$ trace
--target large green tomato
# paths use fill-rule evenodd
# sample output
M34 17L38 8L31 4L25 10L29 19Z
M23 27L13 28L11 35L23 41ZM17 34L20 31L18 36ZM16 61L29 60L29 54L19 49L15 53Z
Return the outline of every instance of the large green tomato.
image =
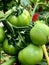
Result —
M48 42L49 32L49 28L46 24L39 22L38 21L32 29L31 29L30 33L30 37L32 42L37 45L42 45L47 43Z
M25 9L24 9L22 14L18 16L19 24L18 22L19 26L26 26L30 24L30 16L29 12Z
M15 55L17 53L16 48L12 45L8 43L8 39L4 39L6 40L3 42L3 49L7 54L11 55Z
M30 16L29 12L25 9L23 11L19 16L11 15L8 17L8 21L13 25L18 26L26 26L30 24Z
M28 46L19 52L18 57L19 61L24 65L34 65L38 63L42 60L43 56L43 52L41 47L40 46L36 46L32 44L29 44Z
M0 28L0 42L4 42L3 41L5 37L5 33L3 28L1 26Z

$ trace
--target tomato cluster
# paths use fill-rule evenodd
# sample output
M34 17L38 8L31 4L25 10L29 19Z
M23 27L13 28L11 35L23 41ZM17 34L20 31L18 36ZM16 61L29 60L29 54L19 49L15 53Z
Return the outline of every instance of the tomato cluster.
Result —
M17 16L13 14L11 14L11 15L7 17L6 22L5 20L3 21L4 23L3 22L4 26L3 29L1 26L0 29L0 43L4 43L2 45L4 51L8 54L12 56L17 56L20 63L24 65L34 65L38 63L42 60L43 56L43 51L41 47L42 45L47 43L48 41L49 43L48 39L49 35L49 25L48 27L45 23L44 24L42 20L40 21L41 20L37 20L35 23L33 22L31 22L31 17L29 12L28 12L25 8L21 14ZM32 21L33 21L33 18L35 22L34 16L33 15ZM9 30L9 26L11 29L9 32ZM35 26L32 25L33 23L34 25ZM15 26L15 28L12 27ZM10 33L11 30L13 31L11 32Z

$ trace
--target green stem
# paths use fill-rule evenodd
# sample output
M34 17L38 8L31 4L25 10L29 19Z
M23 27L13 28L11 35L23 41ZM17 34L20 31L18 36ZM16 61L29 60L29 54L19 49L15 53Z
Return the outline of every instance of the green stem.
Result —
M9 10L4 14L4 18L0 19L0 21L3 21L7 19L12 13L16 11L16 6L13 7L13 8Z
M37 7L40 0L37 0L36 4L33 10L32 15L33 16Z
M11 16L11 12L12 14L15 10L16 11L16 6L6 12L5 14L5 18L3 19L6 19L10 14Z
M9 22L5 20L6 21L3 21L4 26L14 35L15 34L14 30L12 26Z

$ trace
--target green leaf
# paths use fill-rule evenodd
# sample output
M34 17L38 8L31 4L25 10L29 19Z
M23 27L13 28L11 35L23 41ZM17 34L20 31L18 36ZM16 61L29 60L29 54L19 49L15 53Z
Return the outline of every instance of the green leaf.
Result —
M38 65L47 65L47 63L46 62L42 62Z
M47 65L46 59L42 59L42 61L38 64L36 65Z

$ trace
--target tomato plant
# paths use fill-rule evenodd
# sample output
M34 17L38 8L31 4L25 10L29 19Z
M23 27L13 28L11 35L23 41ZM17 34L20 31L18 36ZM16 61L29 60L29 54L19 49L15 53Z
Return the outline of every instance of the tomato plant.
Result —
M5 53L5 56L7 53L7 56L13 57L13 55L16 59L17 58L15 63L14 64L21 65L49 65L47 61L46 54L42 52L46 52L43 50L42 49L42 48L45 44L47 49L48 55L49 53L48 49L49 45L49 4L48 0L8 0L10 1L6 0L0 0L0 11L1 9L0 14L0 22L2 23L3 27L0 27L0 46L4 53L1 52L1 55L3 54ZM10 63L6 62L4 63L2 60L3 59L5 61L3 57L1 56L1 63L2 65L2 61L4 65L5 64L13 64L13 63L13 61L9 62Z

